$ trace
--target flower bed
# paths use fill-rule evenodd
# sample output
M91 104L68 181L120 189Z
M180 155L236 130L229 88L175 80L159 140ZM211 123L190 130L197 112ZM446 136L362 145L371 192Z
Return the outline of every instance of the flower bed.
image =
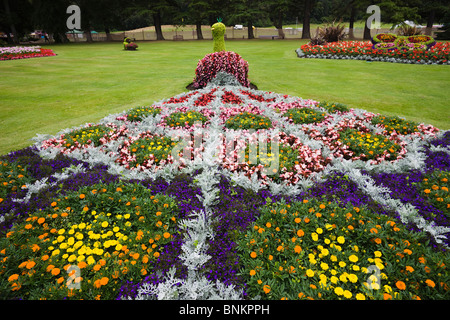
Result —
M314 101L236 86L219 86L202 89L105 117L98 123L65 130L54 136L38 136L34 146L0 157L0 291L4 299L124 299L129 298L196 299L448 299L450 280L448 271L450 238L448 181L450 169L450 131L442 132L432 126L351 108L339 103Z
M38 57L55 56L56 54L50 49L45 49L38 46L31 46L27 47L4 47L0 48L0 60L11 60L31 58Z
M378 42L375 46L369 41L344 41L329 43L325 45L314 45L306 44L301 46L297 51L298 57L309 58L336 59L348 59L407 63L434 64L450 64L450 44L447 42L438 42L432 47L427 50L419 48L421 44L410 42L405 38L398 38L396 43L390 42ZM398 41L404 41L401 43ZM401 48L397 50L393 49Z

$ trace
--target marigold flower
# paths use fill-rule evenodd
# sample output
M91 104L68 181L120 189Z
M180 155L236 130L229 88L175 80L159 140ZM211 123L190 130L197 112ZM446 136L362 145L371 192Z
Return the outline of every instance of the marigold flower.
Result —
M263 286L263 290L267 295L271 290L271 289L269 285L265 285Z
M396 287L400 290L405 290L406 288L406 287L405 283L401 281L397 281L395 285L396 285Z
M414 270L414 268L410 266L406 266L405 270L406 268L406 271L411 272L415 271Z
M58 268L54 268L51 270L51 274L55 276L60 274L60 269Z
M434 281L433 281L429 279L428 278L425 282L429 287L434 288L435 286L435 285Z
M15 291L22 289L21 288L21 283L13 283L12 285L12 289L10 290Z
M253 251L253 253L252 251L250 255L251 257L252 258L256 258L257 257L257 253Z
M336 287L334 290L335 294L339 295L339 296L344 294L344 290L340 287Z
M8 282L12 282L18 279L19 275L17 274L13 274L8 278Z
M25 267L28 269L34 268L33 267L37 264L33 261L29 261L26 265Z

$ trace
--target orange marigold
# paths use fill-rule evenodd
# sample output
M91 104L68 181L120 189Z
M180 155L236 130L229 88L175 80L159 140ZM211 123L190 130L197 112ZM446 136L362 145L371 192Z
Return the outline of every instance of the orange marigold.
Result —
M433 281L429 279L428 278L425 282L429 287L434 288L435 286L435 285L434 281Z
M400 290L405 290L406 288L406 287L405 283L401 281L397 281L395 285L396 285L396 287Z

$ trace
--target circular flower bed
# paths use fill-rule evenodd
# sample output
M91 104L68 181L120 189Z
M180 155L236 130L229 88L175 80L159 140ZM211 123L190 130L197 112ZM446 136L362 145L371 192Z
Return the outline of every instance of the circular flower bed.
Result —
M295 109L290 109L290 110L283 114L283 116L288 117L293 123L298 124L318 123L325 119L326 113L321 113L315 110L308 108L293 108Z
M64 153L73 151L77 149L82 149L89 146L98 147L105 144L110 141L116 140L126 134L127 130L126 126L119 127L113 123L104 125L102 124L95 125L89 124L85 127L61 135L57 138L53 138L46 141L43 145L44 148L62 148L62 152Z
M225 127L229 129L239 130L240 129L252 129L256 130L261 129L268 129L272 127L272 121L267 117L256 114L254 114L247 112L243 112L229 118L225 123Z
M150 116L154 116L161 113L161 109L162 108L150 106L152 107L138 107L131 110L125 115L126 119L127 120L132 122L137 121L141 121L146 117Z

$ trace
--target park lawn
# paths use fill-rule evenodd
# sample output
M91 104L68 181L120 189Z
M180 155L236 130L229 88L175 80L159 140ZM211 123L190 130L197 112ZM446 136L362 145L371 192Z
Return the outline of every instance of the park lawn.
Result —
M146 105L187 91L186 86L192 81L197 63L206 54L212 51L212 40L198 41L163 41L139 42L138 52L124 51L121 43L72 44L45 46L54 50L57 56L0 62L0 155L29 146L33 142L29 140L38 133L56 134L60 130L90 122L96 122L109 114L123 111L139 105ZM450 83L450 66L396 64L392 63L343 60L298 59L294 50L307 41L289 40L228 40L226 44L227 50L238 52L249 64L249 78L259 89L323 101L334 101L344 103L351 107L392 115L398 115L411 120L433 125L445 130L450 129L448 94Z

